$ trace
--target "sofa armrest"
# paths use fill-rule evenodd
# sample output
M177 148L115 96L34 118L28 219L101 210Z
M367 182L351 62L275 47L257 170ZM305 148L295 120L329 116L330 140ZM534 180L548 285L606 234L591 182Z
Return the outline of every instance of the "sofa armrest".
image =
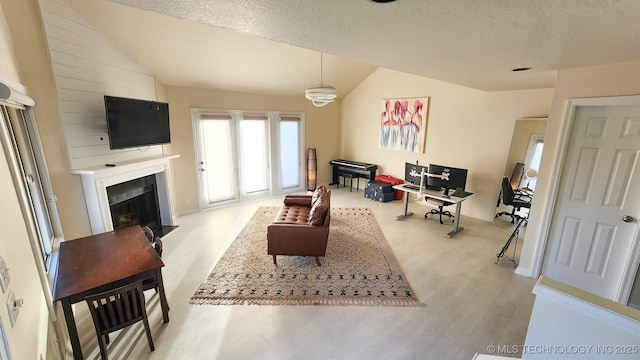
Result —
M289 206L300 206L311 207L311 202L312 198L311 196L303 195L287 195L284 199L283 204Z
M329 227L319 226L274 223L269 225L267 229L267 254L272 255L290 255L313 256L325 256L329 232Z

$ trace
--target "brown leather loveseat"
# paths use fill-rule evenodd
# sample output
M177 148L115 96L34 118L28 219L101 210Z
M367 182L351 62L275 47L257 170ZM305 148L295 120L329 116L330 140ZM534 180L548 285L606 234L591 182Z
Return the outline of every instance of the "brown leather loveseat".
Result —
M319 267L320 265L319 256L325 256L329 232L330 216L330 199L331 193L325 186L319 186L312 195L286 195L281 208L276 217L267 229L268 255L272 255L276 265L276 255L303 256L314 256Z

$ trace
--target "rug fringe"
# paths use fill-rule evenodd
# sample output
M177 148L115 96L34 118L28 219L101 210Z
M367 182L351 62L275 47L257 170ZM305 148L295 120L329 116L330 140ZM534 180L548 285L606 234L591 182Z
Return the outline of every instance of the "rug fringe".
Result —
M313 299L292 299L270 298L249 299L243 298L191 298L189 303L197 305L289 305L316 306L371 306L410 307L426 307L426 305L415 299L407 299L403 300L393 299Z

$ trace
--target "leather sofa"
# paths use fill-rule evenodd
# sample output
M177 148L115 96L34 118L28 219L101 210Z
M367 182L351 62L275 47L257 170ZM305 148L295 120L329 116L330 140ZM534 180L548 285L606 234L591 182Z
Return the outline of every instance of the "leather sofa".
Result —
M267 232L268 254L273 256L274 264L277 264L276 255L302 256L315 256L317 266L321 266L319 256L325 256L329 232L330 220L330 201L331 193L325 186L319 186L312 195L289 195L285 196L283 204L275 218L268 226Z

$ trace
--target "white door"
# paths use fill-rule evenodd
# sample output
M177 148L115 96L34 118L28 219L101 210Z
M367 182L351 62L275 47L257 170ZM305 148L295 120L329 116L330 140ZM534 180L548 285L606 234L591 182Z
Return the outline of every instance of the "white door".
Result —
M640 214L640 166L639 162L640 146L640 106L595 107L586 106L577 109L562 171L556 203L550 229L549 240L541 274L587 291L617 301L626 301L621 296L623 284L633 249L638 243L638 218Z

